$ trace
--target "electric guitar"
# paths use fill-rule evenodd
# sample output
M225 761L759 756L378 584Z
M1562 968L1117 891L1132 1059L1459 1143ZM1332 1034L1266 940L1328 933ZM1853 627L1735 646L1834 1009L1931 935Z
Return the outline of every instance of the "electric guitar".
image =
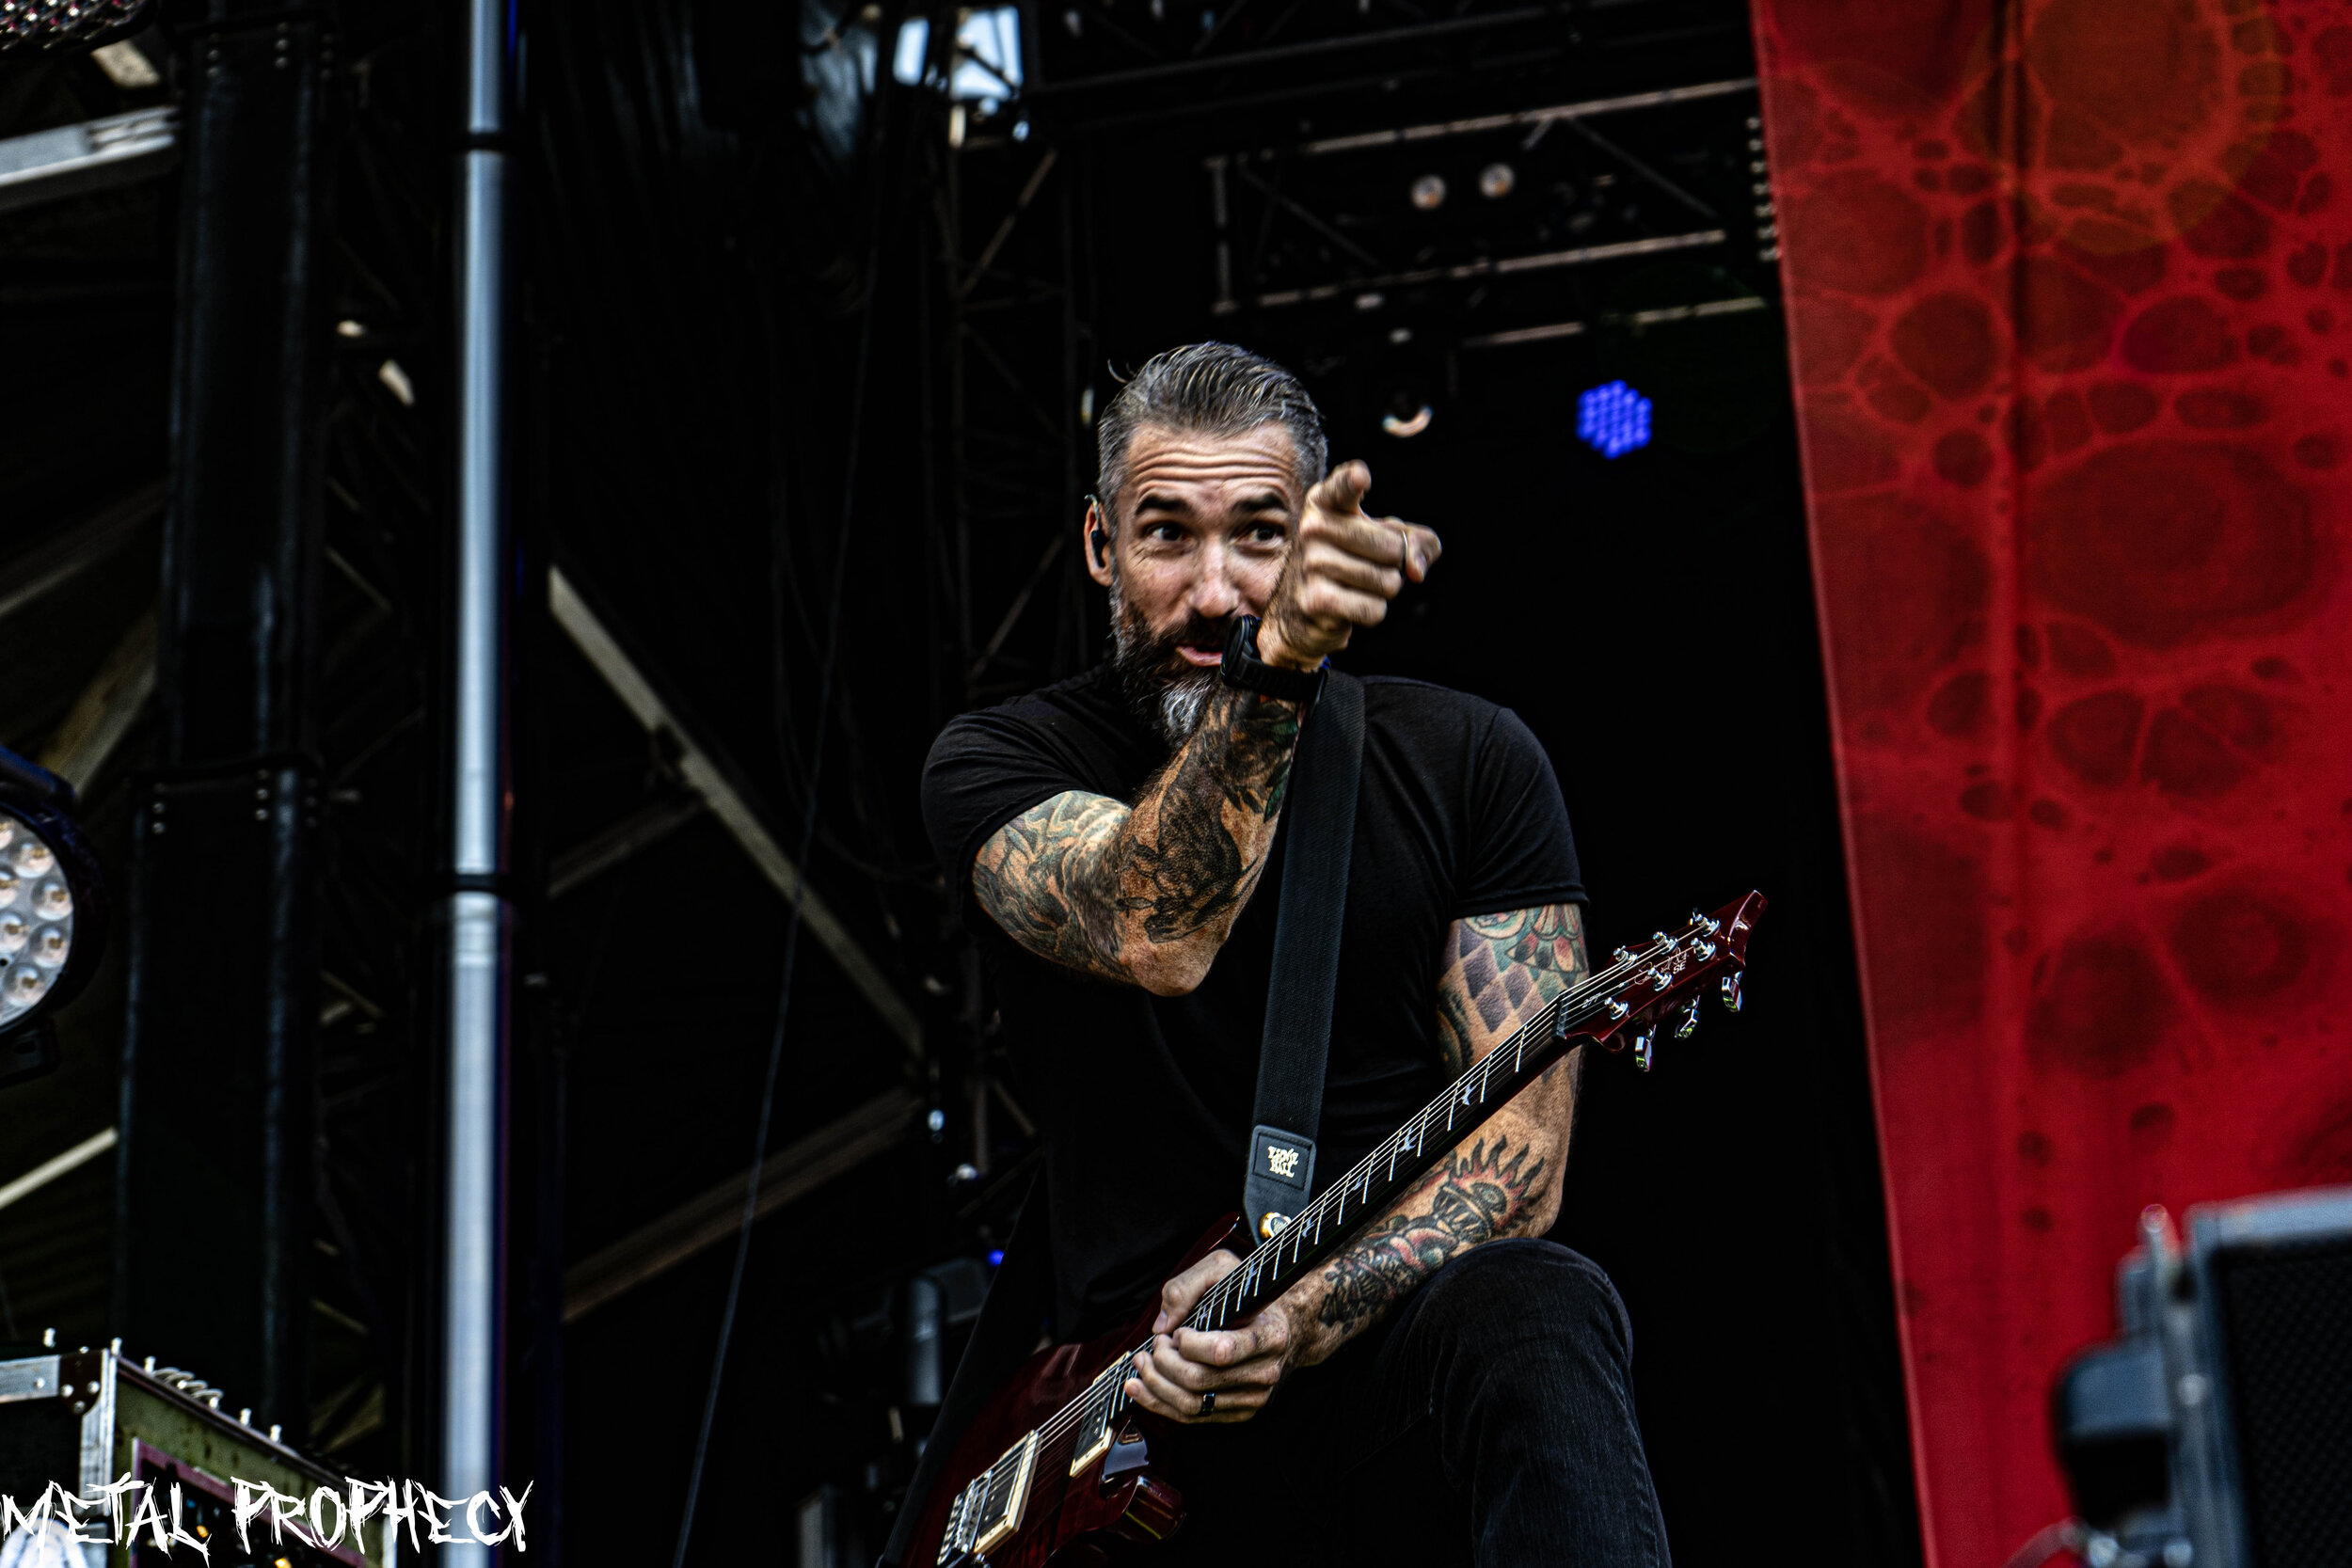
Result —
M1135 1354L1149 1349L1155 1305L1146 1307L1132 1323L1085 1344L1054 1347L1032 1357L982 1409L957 1442L930 1497L907 1502L922 1509L906 1568L1063 1568L1104 1563L1169 1536L1184 1519L1181 1494L1149 1466L1150 1431L1158 1418L1130 1408L1123 1390ZM1203 1295L1185 1324L1210 1331L1246 1319L1345 1245L1362 1226L1554 1062L1586 1041L1615 1052L1630 1042L1636 1067L1649 1069L1660 1027L1672 1021L1678 1038L1692 1033L1711 980L1727 1008L1738 1011L1748 939L1766 900L1755 892L1711 915L1696 914L1682 931L1613 952L1610 963L1544 1007L1279 1228L1259 1241L1231 1215L1208 1231L1178 1265L1178 1273L1222 1245L1243 1256L1242 1263Z

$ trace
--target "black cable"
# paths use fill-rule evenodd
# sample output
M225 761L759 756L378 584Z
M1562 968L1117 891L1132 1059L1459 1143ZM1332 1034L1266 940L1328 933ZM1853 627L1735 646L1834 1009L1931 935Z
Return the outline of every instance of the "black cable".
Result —
M784 947L783 973L739 1232L674 1560L674 1568L684 1568L751 1245L776 1087L780 1075L812 847L818 832L819 788L834 686L846 571L857 492L856 474L863 431L888 191L877 191L868 252L866 297L861 321L845 453L842 508L827 610L826 628L799 860L802 875L795 885Z

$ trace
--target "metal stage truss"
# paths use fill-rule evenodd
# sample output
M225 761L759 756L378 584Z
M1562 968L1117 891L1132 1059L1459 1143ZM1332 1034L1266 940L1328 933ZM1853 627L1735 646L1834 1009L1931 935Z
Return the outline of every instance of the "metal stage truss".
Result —
M1096 0L1084 6L1026 8L1016 70L973 35L981 9L940 8L930 15L918 103L928 110L923 293L930 566L937 609L956 648L942 711L992 700L1080 668L1098 635L1073 533L1093 462L1091 415L1120 370L1104 356L1143 346L1106 341L1095 255L1145 228L1148 244L1198 250L1191 327L1266 348L1314 377L1346 366L1375 378L1472 351L1541 345L1601 331L1636 333L1777 307L1777 229L1768 189L1742 9L1707 0L1604 0L1538 8L1474 0L1438 13L1406 0L1245 0L1229 7L1154 0ZM1136 224L1139 185L1158 203L1154 222Z

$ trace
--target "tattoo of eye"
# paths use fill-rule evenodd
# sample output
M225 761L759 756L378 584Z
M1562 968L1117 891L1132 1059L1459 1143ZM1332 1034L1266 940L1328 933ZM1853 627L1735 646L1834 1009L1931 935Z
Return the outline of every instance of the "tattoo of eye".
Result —
M1265 835L1281 808L1300 725L1294 705L1222 689L1214 695L1198 727L1132 807L1077 791L1056 797L1008 823L982 847L973 867L975 895L1010 937L1042 958L1105 977L1123 978L1129 942L1177 942L1234 915L1263 872Z
M1590 969L1579 906L1556 904L1463 919L1456 923L1455 941L1438 987L1439 1041L1450 1071L1465 1071L1476 1057L1478 1043L1500 1035L1520 1016L1567 990Z
M1392 1214L1376 1223L1327 1266L1323 1278L1328 1289L1317 1311L1320 1322L1348 1332L1390 1308L1456 1254L1515 1230L1532 1213L1545 1163L1540 1156L1529 1164L1527 1145L1510 1150L1506 1137L1497 1137L1490 1148L1482 1138L1466 1152L1457 1148L1424 1180L1420 1212Z

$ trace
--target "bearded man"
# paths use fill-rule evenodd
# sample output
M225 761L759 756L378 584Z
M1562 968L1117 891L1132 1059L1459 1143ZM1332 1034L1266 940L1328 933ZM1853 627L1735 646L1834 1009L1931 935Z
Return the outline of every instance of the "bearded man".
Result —
M1177 1427L1152 1453L1185 1495L1189 1519L1158 1560L1224 1565L1307 1560L1665 1565L1668 1551L1632 1408L1629 1324L1605 1274L1545 1236L1558 1215L1581 1064L1572 1054L1464 1141L1343 1251L1248 1321L1216 1333L1177 1326L1237 1259L1222 1250L1161 1286L1186 1243L1234 1199L1249 1138L1275 927L1285 788L1311 699L1292 692L1439 560L1434 531L1362 510L1371 477L1359 462L1325 474L1326 440L1314 404L1287 371L1229 344L1202 343L1152 358L1112 398L1098 425L1100 489L1080 525L1090 575L1110 593L1115 654L1091 673L951 723L935 743L923 784L929 830L993 971L1014 1066L1043 1123L1058 1341L1090 1338L1160 1297L1152 1350L1136 1357L1127 1396ZM1429 683L1374 677L1363 681L1363 751L1317 1165L1343 1171L1586 971L1581 884L1561 793L1542 747L1507 709Z

